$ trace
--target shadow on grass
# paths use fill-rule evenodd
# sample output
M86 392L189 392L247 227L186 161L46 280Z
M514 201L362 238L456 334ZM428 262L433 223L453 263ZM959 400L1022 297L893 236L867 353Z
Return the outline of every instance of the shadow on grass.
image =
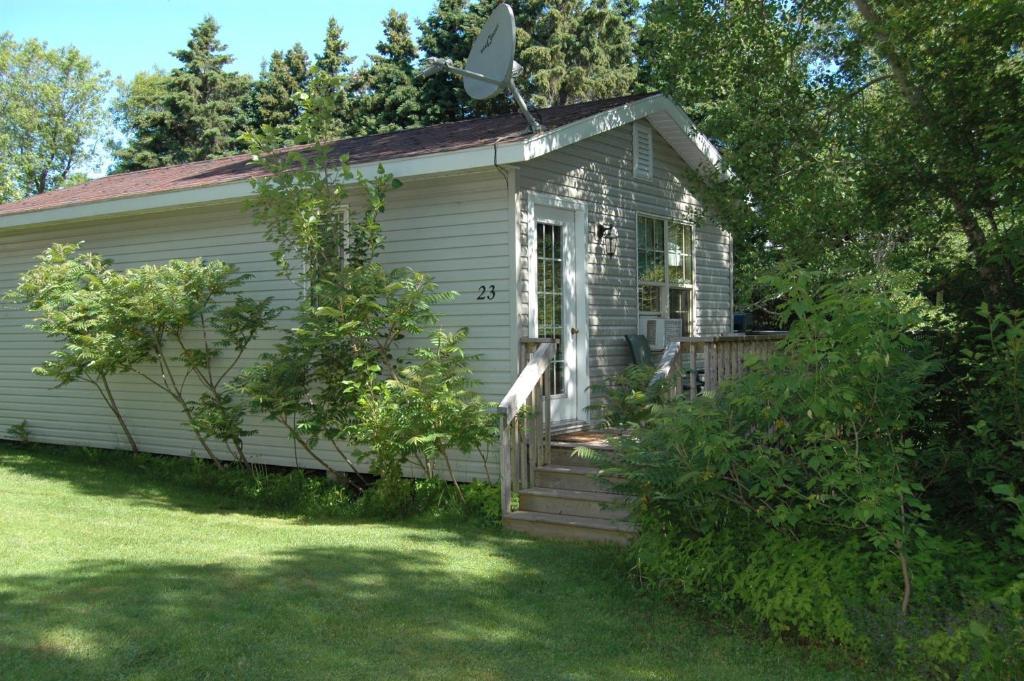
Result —
M264 565L244 568L215 564L88 562L56 574L17 576L0 581L0 650L4 679L195 678L289 679L293 678L414 679L615 679L690 678L713 679L836 678L822 674L793 673L791 662L730 637L714 637L637 601L625 603L605 579L577 578L594 556L574 550L561 557L549 544L523 541L507 547L505 568L489 575L453 572L442 554L426 551L301 549L272 555Z
M169 506L197 513L230 513L241 512L261 516L294 517L298 515L294 510L274 508L268 503L261 505L248 498L230 493L228 486L245 478L249 474L239 469L231 469L225 474L217 473L208 461L163 455L122 451L50 446L14 447L0 440L0 466L16 473L40 479L66 483L81 494L114 498L145 506ZM200 476L193 473L191 466L199 466L205 469ZM366 522L358 518L343 518L342 522Z

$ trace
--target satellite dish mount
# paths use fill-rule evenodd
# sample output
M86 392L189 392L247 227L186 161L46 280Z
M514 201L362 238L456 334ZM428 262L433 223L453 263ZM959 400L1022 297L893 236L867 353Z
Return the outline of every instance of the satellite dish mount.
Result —
M447 72L462 77L464 88L468 96L475 100L486 100L504 92L512 96L532 131L537 132L543 129L530 112L525 101L513 79L522 72L522 67L514 61L516 32L512 9L503 2L497 5L474 42L464 68L456 66L452 60L447 58L428 57L419 73L420 77L428 77L440 72Z

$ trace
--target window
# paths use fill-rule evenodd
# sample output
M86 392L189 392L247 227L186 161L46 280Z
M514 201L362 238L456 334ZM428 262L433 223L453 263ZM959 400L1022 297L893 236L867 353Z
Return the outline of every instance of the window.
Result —
M560 395L565 392L565 349L562 341L563 325L563 296L562 289L564 260L563 247L563 226L545 222L536 222L537 245L536 258L537 284L536 288L538 337L555 339L557 344L556 355L553 365L554 387L553 394Z
M683 332L689 335L691 317L694 274L693 242L692 225L639 215L637 225L638 273L638 301L641 316L683 320Z
M643 121L636 121L633 125L633 173L635 178L649 180L653 178L653 134L650 125Z

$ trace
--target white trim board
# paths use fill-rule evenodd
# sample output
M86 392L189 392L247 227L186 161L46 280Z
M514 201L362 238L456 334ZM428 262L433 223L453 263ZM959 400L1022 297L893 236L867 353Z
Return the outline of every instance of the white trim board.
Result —
M710 141L696 129L691 119L666 95L655 94L551 130L543 131L525 139L506 143L488 144L468 149L395 159L382 162L375 161L353 165L351 171L373 176L381 163L386 171L401 179L424 175L456 172L525 162L646 117L651 124L692 169L718 168L721 173L730 174L722 166L722 159ZM250 181L246 179L218 185L117 198L0 216L0 229L69 221L118 214L140 213L243 198L253 195Z

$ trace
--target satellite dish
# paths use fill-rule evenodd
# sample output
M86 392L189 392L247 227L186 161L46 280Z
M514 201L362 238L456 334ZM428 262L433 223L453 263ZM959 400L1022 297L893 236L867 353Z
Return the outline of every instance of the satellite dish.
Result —
M427 57L419 73L419 77L427 77L439 72L448 72L462 77L464 88L468 96L475 100L485 100L502 93L508 93L514 98L521 112L527 120L534 133L543 129L529 111L526 103L514 82L514 77L522 71L521 66L514 61L516 37L516 31L513 12L510 6L502 2L495 7L480 33L475 40L464 68L456 67L450 58Z
M465 68L469 72L479 74L485 77L481 79L468 75L464 76L463 83L466 93L474 100L485 100L508 90L512 80L516 35L513 11L506 3L499 3L491 14L472 46Z

